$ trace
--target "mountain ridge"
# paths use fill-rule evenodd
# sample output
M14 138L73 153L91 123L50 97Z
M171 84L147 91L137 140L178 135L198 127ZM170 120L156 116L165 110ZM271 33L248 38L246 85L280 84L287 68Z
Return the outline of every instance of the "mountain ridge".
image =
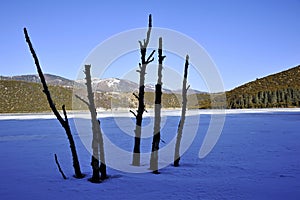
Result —
M300 107L300 65L295 67L251 81L226 92L227 108L233 109L238 108L263 108L286 107ZM22 76L16 76L10 77L0 76L0 113L17 112L33 112L50 111L45 95L43 94L41 85L37 75L26 75ZM137 100L132 93L138 92L138 84L130 81L114 78L106 79L94 79L94 87L96 103L97 107L101 107L107 109L117 108L119 107L136 108L137 104ZM86 109L78 99L73 100L79 106L75 108L72 103L73 85L78 86L85 92L84 79L80 83L58 76L49 74L45 74L53 99L59 109L65 103L68 109ZM211 101L218 102L218 94L212 95L208 93L198 91L189 93L188 98L188 109L204 109L211 108ZM164 90L162 100L163 108L179 108L181 105L181 90L171 92ZM154 104L154 85L148 85L145 95L145 103L147 108L153 108ZM87 96L82 92L82 97Z
M106 78L102 79L96 78L92 78L92 85L95 91L102 92L137 92L139 85L132 81L126 79L114 78ZM49 74L44 74L47 84L57 86L67 87L80 86L77 84L85 84L85 79L73 80L68 79L57 75ZM41 83L38 74L29 74L27 75L5 76L0 76L0 80L12 80L30 82L37 83ZM145 92L155 92L155 85L149 84L145 84ZM162 88L162 92L166 93L170 93L181 94L181 89L172 90L164 88ZM206 93L195 89L189 89L188 94L200 93Z
M52 85L56 85L64 87L72 87L76 82L72 80L56 75L50 74L44 74L47 84ZM37 83L41 83L39 76L36 74L27 74L29 75L25 75L7 76L0 76L0 80L11 80L20 81Z

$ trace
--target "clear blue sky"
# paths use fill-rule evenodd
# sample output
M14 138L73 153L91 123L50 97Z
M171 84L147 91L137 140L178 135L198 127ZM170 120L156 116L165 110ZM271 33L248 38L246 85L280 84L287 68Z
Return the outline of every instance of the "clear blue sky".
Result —
M237 86L260 77L287 69L300 64L300 0L276 0L246 1L237 0L221 1L210 0L202 1L117 1L113 0L107 1L92 0L80 1L59 1L55 0L49 1L32 0L22 1L11 0L0 2L0 75L36 74L36 70L23 35L23 27L27 27L32 40L41 62L44 72L59 75L71 79L75 79L79 68L85 58L94 47L114 34L131 29L143 27L147 25L148 14L153 14L153 26L173 29L191 37L204 47L216 64L224 82L225 89L231 89Z

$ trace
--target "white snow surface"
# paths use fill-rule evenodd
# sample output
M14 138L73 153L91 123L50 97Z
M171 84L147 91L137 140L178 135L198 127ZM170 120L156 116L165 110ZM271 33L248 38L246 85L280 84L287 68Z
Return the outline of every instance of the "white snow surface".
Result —
M264 109L214 109L192 110L186 110L186 116L201 115L215 115L220 114L224 115L229 114L256 113L263 113L286 112L300 112L300 108L268 108ZM0 120L8 120L13 119L17 120L34 119L56 119L55 115L51 112L47 113L18 113L0 114ZM114 117L130 117L134 116L129 112L129 109L109 110L98 109L97 112L99 118ZM89 117L89 111L67 111L68 118L81 117ZM164 116L181 116L181 109L164 109L161 114ZM149 117L154 116L154 110L148 110L148 112L144 112L143 117Z
M90 155L81 141L74 125L73 117L78 117L78 112L70 115L70 122L76 145L82 171L87 176L81 180L73 177L72 159L67 138L62 127L51 113L41 114L0 114L0 158L1 162L0 167L1 176L0 183L0 199L76 199L190 199L300 199L300 109L253 109L249 110L210 110L188 111L187 121L183 134L188 135L191 130L195 129L195 125L189 122L200 115L199 128L192 144L180 161L181 166L176 168L170 165L160 170L161 174L155 175L149 172L145 173L127 173L110 168L107 169L110 178L99 184L92 184L86 180L91 177ZM226 120L221 136L212 151L203 159L198 158L198 154L209 124L212 114L223 114L226 113ZM111 140L126 150L131 151L133 143L133 138L123 136L114 119L117 113L105 112L99 112L102 130L106 133ZM163 111L167 121L161 132L162 138L167 143L175 136L179 120L180 110ZM54 159L55 152L58 156L61 166L68 178L64 181L58 171ZM152 139L142 139L142 151L150 151ZM124 111L118 113L119 123L131 116ZM145 125L150 122L151 113L144 120ZM150 162L143 161L142 165L148 165ZM131 160L127 160L130 166ZM162 147L166 144L161 143Z
M105 79L103 80L108 82L107 83L108 87L114 87L112 86L116 85L120 83L120 80L119 79L111 78L107 78L109 79Z

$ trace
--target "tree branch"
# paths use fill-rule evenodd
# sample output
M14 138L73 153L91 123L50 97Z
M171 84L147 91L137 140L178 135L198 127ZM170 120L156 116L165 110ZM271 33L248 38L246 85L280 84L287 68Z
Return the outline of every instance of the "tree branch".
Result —
M63 178L63 179L67 179L67 178L62 170L60 165L58 161L57 155L55 153L54 155L56 164L57 164L58 169L61 174Z
M137 116L137 115L134 111L130 110L129 110L136 118Z
M75 97L82 101L84 103L89 107L90 106L88 102L79 96L77 95L75 95Z
M65 119L65 122L68 123L68 119L67 114L65 109L65 105L62 105L62 108Z
M155 52L155 51L154 49L148 57L146 62L147 64L153 61L154 60L153 56Z
M141 49L143 48L143 45L141 41L138 41Z
M190 85L188 85L188 88L187 86L186 90L187 92L190 87Z
M133 93L133 94L137 100L138 98L139 100L139 96L137 94Z

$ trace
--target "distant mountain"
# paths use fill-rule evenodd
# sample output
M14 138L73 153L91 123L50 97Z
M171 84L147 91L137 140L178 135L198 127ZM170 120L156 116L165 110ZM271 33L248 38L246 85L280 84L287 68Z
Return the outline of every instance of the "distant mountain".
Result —
M189 88L187 93L188 95L197 94L207 94L209 93L205 92L193 89ZM182 90L180 89L176 89L178 90L174 90L173 93L177 94L181 94L182 92Z
M227 102L227 108L259 108L282 107L300 107L300 65L285 71L257 79L226 92ZM0 76L0 113L11 112L38 112L50 110L45 96L42 91L42 87L38 75L23 75L19 76L8 77ZM122 108L128 108L132 109L137 107L137 100L132 93L138 91L138 84L128 80L114 78L100 79L94 78L92 83L95 93L95 102L97 107L109 109ZM72 102L73 85L80 87L81 95L84 99L85 95L85 80L74 81L50 74L44 74L54 101L59 109L62 104L66 104L67 109L86 109L86 106L76 98L75 108ZM210 95L209 93L201 92L197 90L189 89L188 98L188 109L204 109L211 108L211 101L218 102L218 94ZM172 91L167 89L163 89L162 104L162 108L177 108L181 107L181 90ZM155 85L149 84L145 86L145 100L146 108L151 109L154 105L154 97Z
M122 79L116 78L108 78L104 79L94 78L92 80L93 89L98 92L126 92L124 93L133 92L137 92L139 88L138 84L129 80ZM47 84L50 85L60 86L69 88L75 85L85 85L85 79L79 80L74 81L66 78L55 75L49 74L44 74ZM38 75L19 75L17 76L10 76L12 77L4 76L0 76L0 80L12 80L29 82L36 83L41 83ZM145 92L155 92L155 85L151 84L145 84ZM162 88L162 92L170 94L173 93L177 94L181 94L181 90L175 90L173 91L168 89ZM203 93L193 89L189 89L188 94Z
M146 84L145 87L145 92L155 92L155 84ZM169 89L163 88L162 89L162 93L171 94L171 93L175 93L176 92Z
M95 91L100 92L132 92L138 89L138 84L131 81L122 79L114 78L101 79L97 78L93 78L92 81L92 86ZM82 80L77 80L76 82L81 84L85 84L86 80L84 79Z
M67 79L56 75L48 74L44 74L47 84L51 85L55 85L65 87L73 87L74 84L76 84L76 82L72 80ZM12 77L4 76L0 76L0 80L12 80L30 82L37 83L41 83L40 79L38 75L21 75L17 76L10 76Z
M139 86L138 84L129 80L122 79L116 78L108 78L104 79L94 78L92 80L92 84L95 91L100 92L112 92L127 93L138 92ZM155 92L155 85L153 84L145 84L145 92ZM173 91L169 89L163 88L162 87L162 92L168 94L173 94L171 93L177 94L181 94L181 90L175 90ZM199 91L193 89L189 89L188 94L189 94L203 93ZM85 80L81 80L77 80L76 82L81 84L85 84Z
M228 108L255 108L278 107L300 107L300 65L293 68L274 74L261 78L255 80L240 86L226 93L227 99Z

